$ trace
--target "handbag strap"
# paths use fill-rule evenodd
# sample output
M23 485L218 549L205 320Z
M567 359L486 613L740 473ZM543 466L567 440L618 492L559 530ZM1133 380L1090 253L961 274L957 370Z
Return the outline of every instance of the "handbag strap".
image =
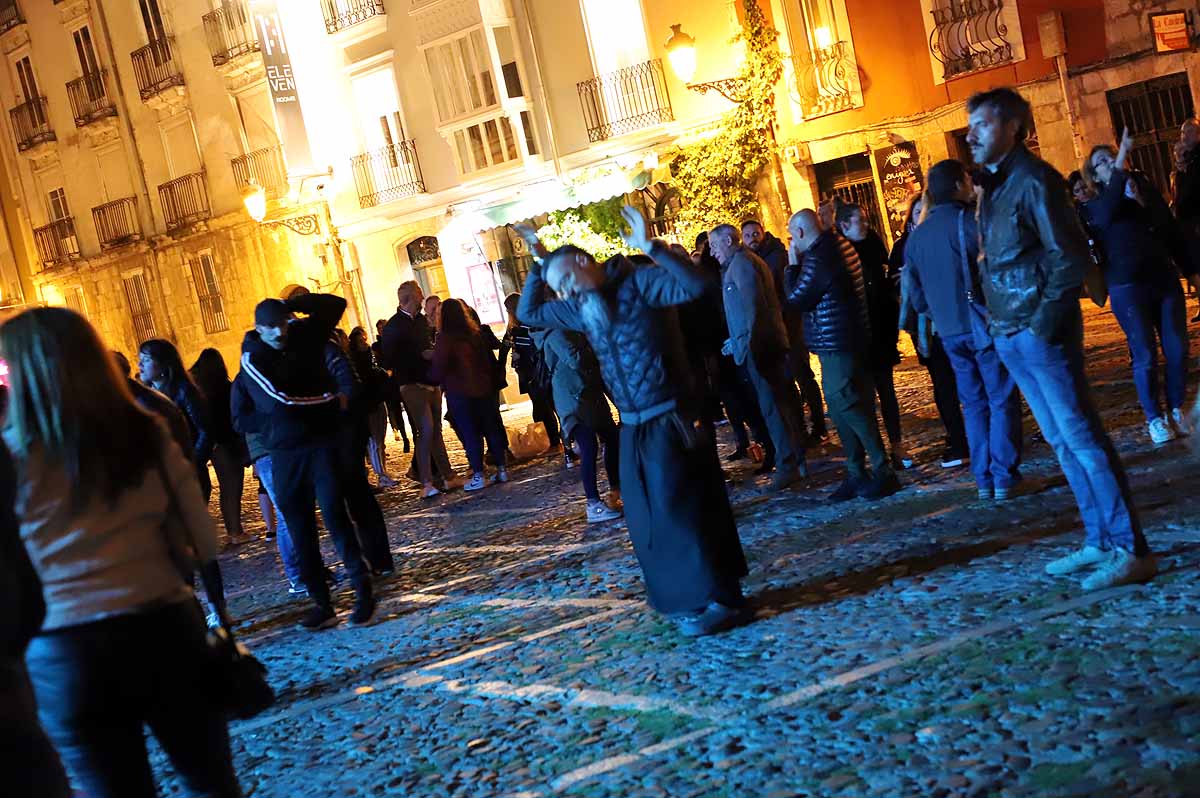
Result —
M974 295L973 282L970 271L968 253L965 235L965 206L959 212L957 228L960 251L960 265L966 298L969 303L975 303L976 299Z

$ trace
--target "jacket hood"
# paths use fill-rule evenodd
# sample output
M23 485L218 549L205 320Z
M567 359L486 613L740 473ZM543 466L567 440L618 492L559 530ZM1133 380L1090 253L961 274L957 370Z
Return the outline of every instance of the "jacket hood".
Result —
M245 354L255 354L270 350L272 349L263 342L256 330L250 330L245 333L242 344L241 351Z
M759 257L765 260L767 256L779 252L786 252L786 248L783 244L781 240L769 232L765 232L763 241L759 249L756 253Z

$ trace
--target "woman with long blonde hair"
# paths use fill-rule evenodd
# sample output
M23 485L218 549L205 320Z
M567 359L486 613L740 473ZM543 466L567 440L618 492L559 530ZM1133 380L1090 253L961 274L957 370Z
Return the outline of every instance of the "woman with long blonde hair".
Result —
M210 562L216 555L216 530L203 501L195 472L160 420L139 409L90 323L70 310L50 307L28 310L0 326L0 354L9 366L10 401L4 436L18 467L16 508L22 541L43 585L47 613L41 632L31 643L26 658L42 721L77 785L90 798L151 798L156 794L142 728L153 731L190 792L228 798L242 795L232 768L227 727L209 684L205 622L185 575L186 561Z

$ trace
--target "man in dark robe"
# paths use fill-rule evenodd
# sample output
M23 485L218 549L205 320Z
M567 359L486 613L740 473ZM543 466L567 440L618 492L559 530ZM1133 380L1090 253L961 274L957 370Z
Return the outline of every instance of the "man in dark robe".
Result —
M650 605L675 620L683 634L694 636L717 633L738 624L744 616L740 579L748 572L716 454L704 428L697 424L681 391L688 382L677 315L671 308L697 299L706 291L706 277L685 258L648 236L646 222L641 213L627 206L622 213L632 232L624 237L628 245L648 253L654 264L639 264L619 255L600 265L590 254L568 244L548 254L531 228L517 227L540 261L530 270L517 312L520 321L531 326L585 332L598 358L604 380L621 415L620 472L626 516L634 548L644 575ZM545 302L546 283L562 299Z

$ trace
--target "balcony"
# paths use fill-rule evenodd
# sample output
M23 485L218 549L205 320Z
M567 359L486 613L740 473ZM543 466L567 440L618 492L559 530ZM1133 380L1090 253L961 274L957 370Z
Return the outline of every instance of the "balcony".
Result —
M107 92L107 78L106 69L98 72L90 73L67 83L66 88L77 128L102 119L116 116L116 109Z
M947 80L1014 61L1014 45L1008 38L1010 32L1006 14L1007 10L1005 0L948 0L945 4L931 9L934 27L930 37L930 52L943 68L943 79ZM1020 36L1019 28L1015 33Z
M277 198L287 193L289 186L287 172L280 146L259 149L231 160L231 165L239 189L243 189L252 184L261 186L269 198Z
M16 0L0 0L0 34L1 34L25 22L22 14Z
M352 160L352 168L360 205L363 209L422 193L425 189L414 142L409 140L357 155Z
M43 268L78 259L80 253L72 217L65 217L33 230L35 242Z
M126 197L97 206L91 210L102 250L108 250L143 239L137 214L136 198Z
M29 150L42 143L57 139L48 119L48 105L45 97L38 97L27 101L10 110L11 117L18 150L23 152Z
M168 232L176 231L198 221L210 218L211 212L204 171L185 175L162 184L158 188L159 196Z
M381 17L386 14L383 0L321 0L321 5L328 34L332 34L351 27L377 16Z
M171 87L184 85L184 79L174 59L174 40L172 36L162 39L157 39L131 53L131 58L141 98L145 101Z
M795 80L804 119L808 120L861 106L861 86L857 67L849 42L839 41L827 46L793 58Z
M661 59L655 59L577 83L578 93L588 132L589 142L595 143L674 120Z
M259 52L260 48L255 31L253 18L245 3L237 0L226 0L219 8L203 16L202 20L209 49L214 66L222 66L243 55Z

